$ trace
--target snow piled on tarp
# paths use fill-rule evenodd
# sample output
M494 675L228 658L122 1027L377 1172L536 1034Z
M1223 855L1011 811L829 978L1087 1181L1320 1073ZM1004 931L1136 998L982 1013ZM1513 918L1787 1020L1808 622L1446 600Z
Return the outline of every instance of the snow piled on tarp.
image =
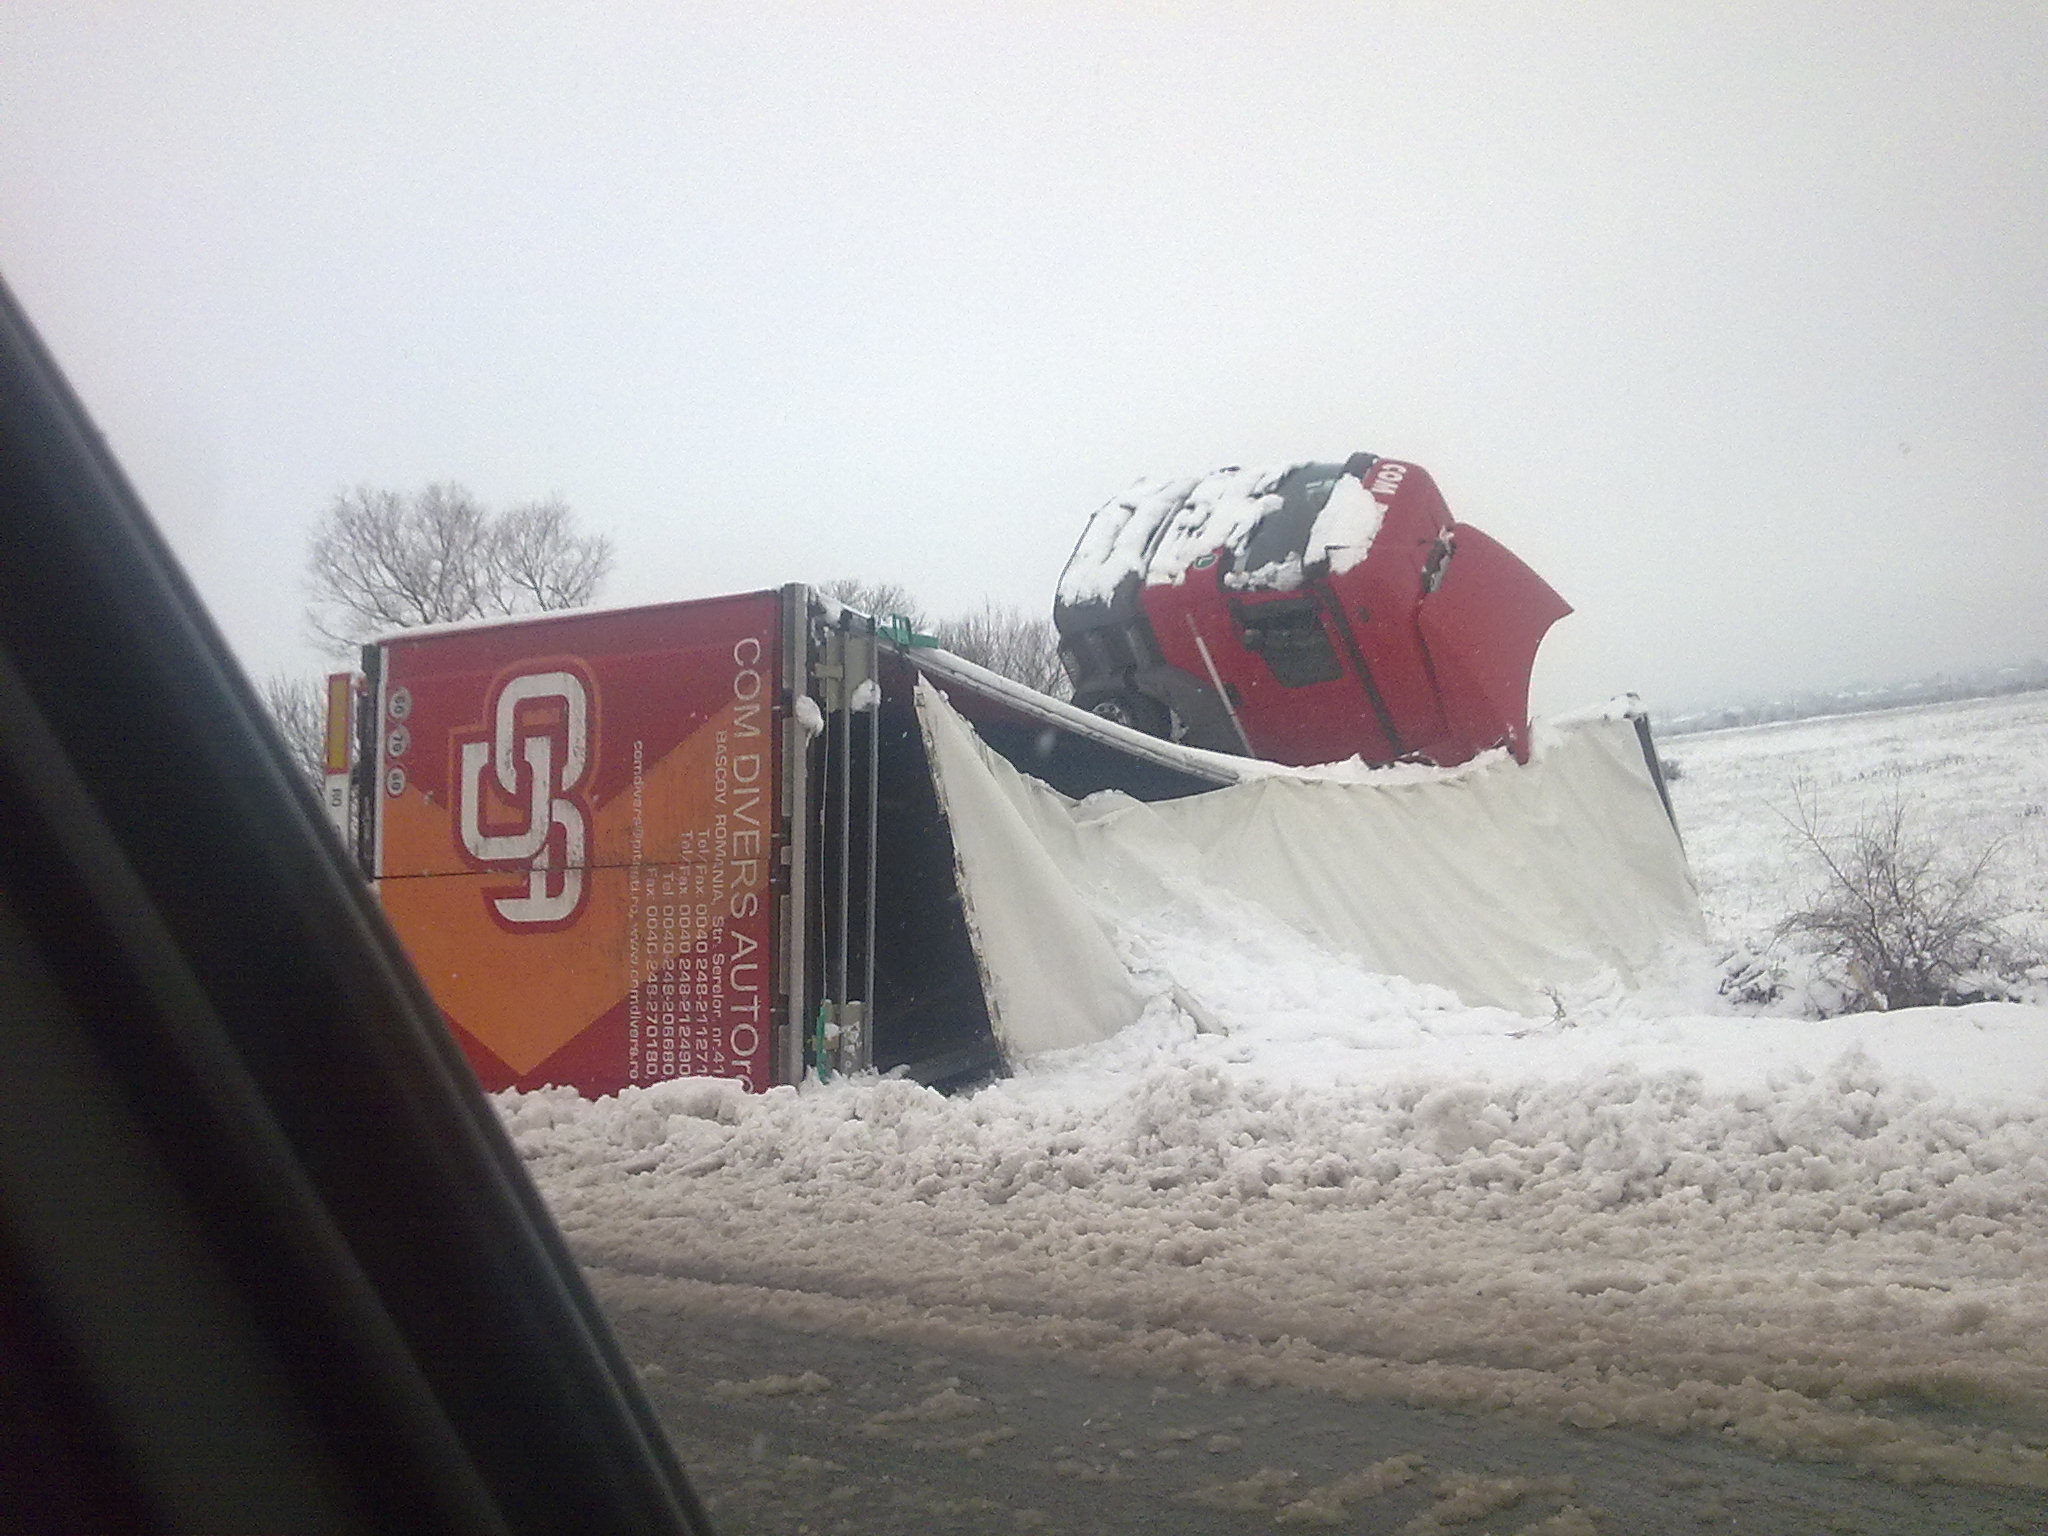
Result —
M1423 763L1369 764L1356 755L1335 763L1299 766L1193 747L1148 734L1038 691L939 648L918 646L900 652L913 667L931 677L943 693L959 688L998 701L1012 712L1113 747L1122 755L1141 758L1218 785L1278 778L1377 784L1446 782L1508 763L1506 748L1493 748L1462 764L1446 767ZM1532 721L1532 738L1539 743L1561 739L1587 722L1628 721L1632 731L1643 706L1635 695L1621 695L1597 705Z
M1588 999L1548 1027L1335 963L1304 945L1263 958L1218 957L1200 1028L1160 992L1141 1024L1108 1042L1041 1059L971 1097L949 1099L905 1081L855 1081L749 1097L730 1084L696 1081L638 1089L593 1105L562 1089L500 1097L508 1127L583 1263L661 1281L677 1295L783 1323L877 1333L916 1348L1070 1352L1115 1369L1292 1385L1473 1409L1512 1408L1580 1426L1723 1432L1773 1451L1836 1457L1912 1476L2048 1487L2040 1437L1966 1427L1979 1408L2040 1422L2048 1387L2048 1012L2003 1004L1829 1023L1639 1014L1612 999ZM1207 942L1160 932L1159 958ZM1941 1403L1938 1417L1902 1412L1899 1404Z
M998 1026L1012 1053L1078 1043L1073 1032L1095 1019L1098 1040L1136 1014L1102 976L1103 934L1130 948L1147 922L1207 933L1217 951L1233 949L1235 935L1285 927L1375 971L1445 987L1467 1002L1547 1014L1553 991L1611 975L1634 983L1673 940L1698 941L1704 932L1685 859L1646 768L1631 720L1599 715L1547 733L1525 767L1503 755L1456 773L1270 777L1151 805L1111 792L1074 804L990 753L929 682L920 680L915 700L960 861L960 877L991 995L1024 999L1043 992L1065 935L1077 980L1102 998L1092 1010L1059 1001L1036 1015L1061 1021L1058 1031Z

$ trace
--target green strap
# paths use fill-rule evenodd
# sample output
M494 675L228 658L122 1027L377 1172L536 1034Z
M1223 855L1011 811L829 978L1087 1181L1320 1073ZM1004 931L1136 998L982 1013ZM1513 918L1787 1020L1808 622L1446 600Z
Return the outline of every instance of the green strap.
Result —
M829 1082L832 1076L826 1033L829 1017L829 1004L821 1000L817 1015L814 1032L814 1063L820 1082Z
M906 615L897 614L876 621L876 633L878 637L886 640L900 648L937 648L941 643L936 637L918 632L913 627Z

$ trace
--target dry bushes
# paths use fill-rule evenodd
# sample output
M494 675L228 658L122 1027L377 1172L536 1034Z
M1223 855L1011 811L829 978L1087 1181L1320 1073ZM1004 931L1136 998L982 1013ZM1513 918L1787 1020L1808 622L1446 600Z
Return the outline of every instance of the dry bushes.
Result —
M1814 952L1840 988L1867 1008L1885 1009L1948 1004L2009 995L2037 957L2026 954L2010 928L2013 913L1996 875L2002 845L1995 840L1968 847L1947 846L1916 826L1903 793L1896 789L1847 830L1831 829L1820 815L1810 783L1794 787L1794 811L1785 818L1823 876L1818 891L1778 925L1778 935Z

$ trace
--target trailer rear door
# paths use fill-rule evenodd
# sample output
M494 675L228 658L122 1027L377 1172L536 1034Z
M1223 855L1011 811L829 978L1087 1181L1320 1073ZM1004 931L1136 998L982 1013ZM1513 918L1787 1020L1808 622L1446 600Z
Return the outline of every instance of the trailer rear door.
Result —
M383 904L486 1089L564 1083L591 1095L683 1075L732 1077L760 1090L776 1081L789 1052L787 977L804 969L789 919L792 869L784 850L806 757L782 751L788 594L767 591L702 601L400 636L367 649L366 761L375 765L366 847Z

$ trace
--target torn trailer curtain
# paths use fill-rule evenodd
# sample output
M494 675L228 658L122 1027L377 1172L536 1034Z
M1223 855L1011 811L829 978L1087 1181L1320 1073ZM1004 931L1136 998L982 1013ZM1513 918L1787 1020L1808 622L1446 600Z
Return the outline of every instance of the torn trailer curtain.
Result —
M1670 941L1704 935L1696 890L1631 717L1618 713L1546 729L1526 767L1499 751L1462 769L1359 775L1249 772L1241 783L1149 804L1112 791L1074 802L1024 774L977 741L939 690L924 683L916 700L958 857L958 877L998 1031L1014 1049L1042 1049L1105 1036L1135 1016L1138 1000L1117 959L1116 938L1128 920L1201 927L1240 903L1373 970L1451 989L1467 1003L1546 1013L1549 988L1582 985L1610 972L1626 982L1640 978Z

